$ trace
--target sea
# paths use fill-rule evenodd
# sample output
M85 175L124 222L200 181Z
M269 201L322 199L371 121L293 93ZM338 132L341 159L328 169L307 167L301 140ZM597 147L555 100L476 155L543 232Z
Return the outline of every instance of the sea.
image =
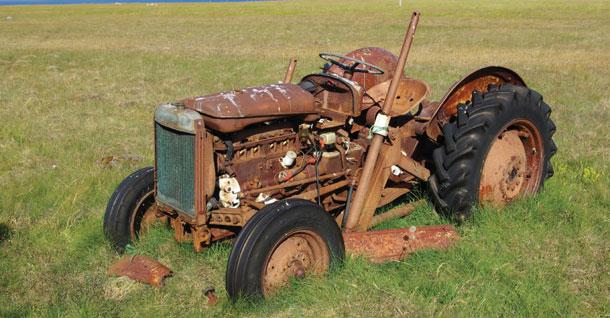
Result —
M245 2L262 1L260 0L164 0L160 1L150 0L130 0L126 1L114 0L0 0L0 6L5 5L51 5L74 4L111 4L134 3L182 3L187 2L192 3L196 2L209 3L216 2L214 3L223 2Z

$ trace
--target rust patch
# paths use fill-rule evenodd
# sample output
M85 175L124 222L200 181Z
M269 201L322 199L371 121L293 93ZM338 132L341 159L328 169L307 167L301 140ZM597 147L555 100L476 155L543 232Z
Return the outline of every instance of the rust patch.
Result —
M389 115L393 117L407 114L412 108L420 104L427 96L430 90L428 84L423 81L409 78L401 78L400 81L392 110ZM367 93L376 103L383 104L391 81L387 81L370 88Z
M222 132L232 132L240 130L248 125L288 116L313 114L317 112L314 103L314 97L297 85L286 83L280 83L248 88L186 99L181 102L187 107L197 111L204 115L206 127Z
M273 293L279 288L287 284L291 277L298 278L302 278L308 275L320 275L327 271L330 263L330 254L322 238L316 233L305 230L299 230L288 234L284 240L277 245L267 259L265 269L263 273L263 294L268 295Z
M344 233L343 235L346 251L353 255L363 256L373 263L382 263L388 261L397 261L405 258L409 255L421 249L443 249L448 247L458 240L459 236L454 227L450 225L438 225L434 226L413 227L402 229L395 229L361 232Z
M208 301L208 306L214 306L217 304L218 300L218 299L215 293L215 288L213 287L209 287L205 289L204 290L204 295L207 297Z
M168 267L149 257L140 255L130 256L132 255L127 255L120 259L120 260L110 267L108 271L108 276L125 276L140 282L152 285L158 288L163 287L164 279L173 275L173 272Z
M426 132L428 136L435 140L442 134L442 126L449 122L452 117L456 115L458 104L467 103L471 100L473 90L482 93L486 93L489 85L501 85L507 83L523 86L526 86L523 80L513 71L504 67L494 66L489 66L484 68L476 70L467 75L455 83L452 86L441 100L438 107L432 116L433 119L426 128Z
M384 82L392 79L395 70L398 63L398 57L392 53L382 48L374 47L367 47L365 48L361 48L345 54L345 56L361 60L379 67L383 69L385 73L380 75L376 75L363 73L354 73L351 80L356 82L365 90ZM330 67L329 72L340 76L344 76L345 71L336 65ZM338 61L348 65L354 63L348 60L342 59Z
M497 206L503 206L520 196L534 194L538 189L541 177L543 149L540 136L533 124L523 120L518 120L509 124L507 128L495 138L485 159L482 171L479 189L479 202L490 203Z

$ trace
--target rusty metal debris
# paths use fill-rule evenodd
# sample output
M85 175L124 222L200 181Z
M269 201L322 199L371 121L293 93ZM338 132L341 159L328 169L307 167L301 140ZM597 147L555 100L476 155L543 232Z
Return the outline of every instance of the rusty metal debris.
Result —
M207 297L209 306L213 306L217 304L218 300L218 299L215 293L215 288L211 286L206 288L203 291L204 295Z
M163 286L165 278L172 276L173 272L168 267L149 257L141 255L126 255L108 269L108 275L113 276L125 276L137 281L155 286L155 287L159 288Z
M400 260L417 251L423 249L443 249L448 247L458 240L459 236L454 227L450 225L439 225L435 226L425 226L417 227L413 226L409 228L401 229L378 230L372 231L343 233L346 251L354 255L362 256L375 263Z

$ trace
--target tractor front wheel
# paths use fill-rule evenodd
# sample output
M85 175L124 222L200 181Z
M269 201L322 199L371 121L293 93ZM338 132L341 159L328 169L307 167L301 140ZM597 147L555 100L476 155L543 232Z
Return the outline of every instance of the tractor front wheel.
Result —
M329 268L341 262L344 256L344 244L341 232L335 220L317 205L309 201L297 199L289 199L272 204L258 211L242 230L238 236L229 258L226 275L226 289L233 302L240 297L248 299L258 299L270 296L281 287L287 285L290 279L324 274Z
M546 179L554 175L550 160L557 150L552 138L556 126L550 118L551 109L538 93L525 87L506 84L499 87L490 86L488 92L481 94L475 91L469 104L458 106L458 113L454 120L443 127L444 145L435 150L433 154L435 173L428 181L437 207L440 211L460 221L469 217L474 204L479 203L501 206L521 197L537 193Z
M147 230L150 225L158 220L154 194L154 170L151 166L134 172L122 181L109 200L105 213L103 222L104 234L114 248L119 252L123 252L126 245L134 241Z

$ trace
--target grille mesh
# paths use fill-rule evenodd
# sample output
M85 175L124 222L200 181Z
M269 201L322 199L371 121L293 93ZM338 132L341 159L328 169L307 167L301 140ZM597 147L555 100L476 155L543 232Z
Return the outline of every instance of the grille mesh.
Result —
M195 136L191 134L185 133L167 128L157 123L155 128L156 138L156 157L157 179L157 199L161 202L190 215L194 217L194 176Z

